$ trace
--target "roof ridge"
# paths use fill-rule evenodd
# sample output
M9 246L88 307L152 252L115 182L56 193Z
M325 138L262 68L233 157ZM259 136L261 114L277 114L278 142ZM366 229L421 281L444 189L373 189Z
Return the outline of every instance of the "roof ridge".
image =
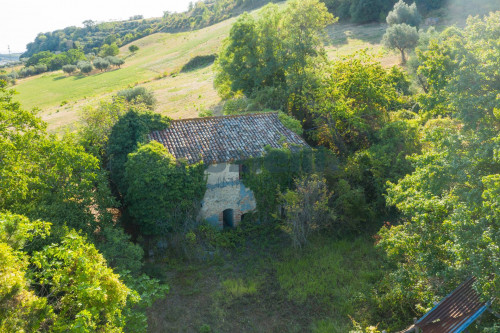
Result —
M171 122L177 122L192 121L196 120L205 121L216 119L225 118L225 119L230 118L247 117L252 116L263 116L273 114L277 114L280 112L276 111L272 111L268 112L254 112L246 114L228 115L215 116L207 117L198 117L194 118L178 119L172 119Z

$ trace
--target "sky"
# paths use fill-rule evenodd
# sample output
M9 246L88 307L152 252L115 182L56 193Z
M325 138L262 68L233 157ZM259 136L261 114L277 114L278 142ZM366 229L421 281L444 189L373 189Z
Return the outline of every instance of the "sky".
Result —
M0 54L7 54L9 45L12 53L26 51L26 44L34 40L39 32L47 32L71 26L83 26L82 22L88 19L98 21L123 20L135 15L142 15L146 18L162 16L164 11L177 12L185 11L188 7L190 0L84 0L0 0Z

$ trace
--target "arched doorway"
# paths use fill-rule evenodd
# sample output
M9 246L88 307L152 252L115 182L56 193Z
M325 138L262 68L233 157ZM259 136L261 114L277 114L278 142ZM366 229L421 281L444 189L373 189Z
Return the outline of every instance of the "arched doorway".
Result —
M234 210L232 209L227 209L223 211L223 228L225 229L234 227Z

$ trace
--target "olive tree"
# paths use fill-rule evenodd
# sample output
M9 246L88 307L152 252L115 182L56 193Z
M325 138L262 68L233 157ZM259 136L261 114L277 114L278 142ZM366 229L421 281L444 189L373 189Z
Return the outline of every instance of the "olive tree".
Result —
M393 25L387 28L386 32L383 37L382 41L384 46L390 49L396 49L400 51L401 55L402 63L405 64L406 62L405 51L413 49L416 47L419 39L419 35L417 29L407 24L403 23L404 24L399 24Z
M418 11L415 2L411 5L406 4L403 0L399 0L394 6L393 10L390 12L386 18L387 23L391 26L404 23L414 27L419 27L422 19L421 15Z
M77 70L77 66L73 65L64 65L62 68L62 69L65 73L70 74L76 71Z
M96 68L102 71L106 70L110 65L110 63L108 60L101 58L96 58L93 63L95 68Z

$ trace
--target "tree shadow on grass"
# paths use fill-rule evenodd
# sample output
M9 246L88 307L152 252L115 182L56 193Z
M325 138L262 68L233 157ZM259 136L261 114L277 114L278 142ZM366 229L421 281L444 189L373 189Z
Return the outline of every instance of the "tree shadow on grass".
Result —
M61 76L60 76L53 78L53 81L56 81L64 79L68 77L69 76L63 75Z

